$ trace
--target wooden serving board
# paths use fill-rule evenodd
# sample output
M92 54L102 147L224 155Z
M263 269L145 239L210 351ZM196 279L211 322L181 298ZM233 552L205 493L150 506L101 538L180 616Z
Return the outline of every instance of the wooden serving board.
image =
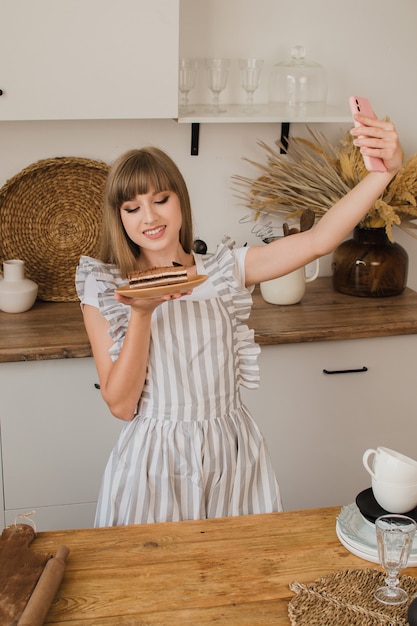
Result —
M0 539L0 625L5 626L39 626L43 623L51 603L62 579L65 567L65 560L69 550L63 545L59 550L55 559L50 552L34 552L29 547L36 534L35 530L29 524L16 524L3 530Z

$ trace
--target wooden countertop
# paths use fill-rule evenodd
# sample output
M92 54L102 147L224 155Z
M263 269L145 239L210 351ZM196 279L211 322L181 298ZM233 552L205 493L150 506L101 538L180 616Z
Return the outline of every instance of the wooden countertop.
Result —
M227 518L94 529L40 532L32 544L31 549L55 553L60 545L66 545L70 551L63 581L45 622L45 626L128 626L135 624L174 626L206 626L210 624L269 625L289 625L288 604L295 594L288 588L291 582L307 583L334 572L348 569L381 568L352 554L338 541L334 525L341 507L328 508ZM417 576L417 568L409 568L402 573Z
M255 340L262 345L389 336L417 333L417 293L408 288L399 296L387 298L356 298L335 292L331 285L331 278L325 277L308 284L306 293L301 303L290 306L279 306L267 304L262 298L257 288L254 294L254 304L249 324L255 331ZM91 356L91 350L84 327L79 302L53 303L37 302L32 309L24 313L12 314L0 312L0 362L69 358Z
M417 293L408 288L399 296L380 298L366 298L349 296L336 292L332 287L330 277L324 277L306 285L306 292L301 302L290 306L280 306L267 304L262 298L259 291L255 291L254 302L249 324L255 331L256 340L260 345L333 340L339 340L412 334L417 333Z

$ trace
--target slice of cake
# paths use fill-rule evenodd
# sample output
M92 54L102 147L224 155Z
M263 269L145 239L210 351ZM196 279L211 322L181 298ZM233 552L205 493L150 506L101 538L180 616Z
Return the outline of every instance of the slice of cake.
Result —
M128 276L130 288L138 289L161 286L187 282L188 276L186 267L178 264L173 264L172 266L162 267L156 267L143 271L132 271Z

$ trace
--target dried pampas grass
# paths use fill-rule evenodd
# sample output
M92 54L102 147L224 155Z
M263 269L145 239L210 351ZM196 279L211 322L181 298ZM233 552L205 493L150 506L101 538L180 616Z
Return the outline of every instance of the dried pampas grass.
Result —
M264 164L245 159L249 163L259 170L259 176L255 179L237 175L232 177L236 185L235 189L237 197L244 201L246 207L254 211L256 220L261 213L275 214L286 220L299 217L304 209L313 209L316 215L316 219L320 219L335 203L368 174L360 150L353 144L351 134L347 133L339 142L338 146L333 146L323 134L308 128L311 140L298 137L291 138L285 155L279 152L282 145L279 141L275 142L276 148L270 147L264 142L257 142L265 151L267 159ZM417 225L411 221L417 218L417 153L409 158L385 191L362 221L361 225L369 227L385 227L388 238L393 241L392 228L395 224L416 238Z

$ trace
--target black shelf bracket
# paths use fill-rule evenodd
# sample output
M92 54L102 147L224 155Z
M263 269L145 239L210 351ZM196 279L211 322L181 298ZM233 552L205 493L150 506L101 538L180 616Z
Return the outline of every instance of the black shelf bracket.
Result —
M198 155L199 153L199 139L200 123L196 122L191 124L191 155Z
M281 125L281 141L282 147L281 145L280 152L281 154L285 154L287 151L289 138L290 128L290 123L288 122L282 122Z
M200 122L192 122L191 125L191 155L196 157L199 153L199 144ZM280 140L282 145L280 149L280 154L285 154L287 151L289 138L290 128L290 122L281 122L281 136Z

